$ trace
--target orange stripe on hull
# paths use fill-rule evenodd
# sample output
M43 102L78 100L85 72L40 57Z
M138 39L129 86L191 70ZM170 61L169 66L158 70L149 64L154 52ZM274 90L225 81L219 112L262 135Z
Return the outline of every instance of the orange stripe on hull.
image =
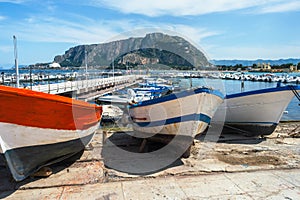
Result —
M78 129L81 130L86 129L99 122L102 114L102 107L101 107L84 102L65 97L33 91L26 89L21 89L3 86L0 86L0 121L2 122L34 127L55 129L74 130Z

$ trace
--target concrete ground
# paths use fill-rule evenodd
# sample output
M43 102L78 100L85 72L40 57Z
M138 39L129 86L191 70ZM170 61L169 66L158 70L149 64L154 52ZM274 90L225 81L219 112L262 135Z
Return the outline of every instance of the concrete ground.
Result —
M150 142L146 144L144 152L138 154L142 141L131 137L124 133L112 132L108 135L108 139L103 143L103 133L99 130L92 142L84 151L74 157L57 164L50 166L53 171L52 175L46 178L30 177L21 182L15 182L3 162L0 161L0 198L9 199L133 199L258 199L300 199L300 122L281 123L273 134L265 138L249 138L238 135L227 135L218 137L216 142L214 137L204 135L195 139L190 158L178 158L171 163L167 163L165 157L155 156L146 157L164 147L160 144ZM108 151L116 147L124 151ZM149 172L141 171L141 169L149 169Z
M1 195L7 194L6 199L100 199L106 200L109 199L196 199L284 199L299 199L300 193L300 169L292 170L273 170L249 172L225 173L220 173L208 175L186 176L174 176L151 178L140 180L123 181L104 183L95 183L80 185L68 185L56 187L34 188L20 189L9 195L9 192L5 192Z

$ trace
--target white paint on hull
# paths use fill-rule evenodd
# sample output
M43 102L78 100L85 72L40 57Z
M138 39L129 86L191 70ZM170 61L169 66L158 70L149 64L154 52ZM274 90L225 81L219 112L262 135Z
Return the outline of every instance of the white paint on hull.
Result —
M78 139L91 134L95 132L99 125L98 123L88 129L84 130L65 130L49 129L25 126L14 124L0 122L0 145L1 153L5 153L5 151L12 149L23 147L27 147L41 145L53 144Z
M204 132L208 125L206 122L200 121L188 121L186 122L174 123L166 125L151 127L142 127L134 124L133 127L134 130L139 131L145 133L150 133L146 136L149 137L158 133L160 134L169 135L180 135L185 136L194 137L198 134Z
M253 124L261 126L271 126L274 124L278 124L284 112L294 95L291 90L283 90L285 91L270 92L257 94L253 94L245 96L238 97L225 99L223 103L219 108L214 117L215 121L223 121L219 119L222 112L226 112L225 123L230 124L241 124L249 125Z

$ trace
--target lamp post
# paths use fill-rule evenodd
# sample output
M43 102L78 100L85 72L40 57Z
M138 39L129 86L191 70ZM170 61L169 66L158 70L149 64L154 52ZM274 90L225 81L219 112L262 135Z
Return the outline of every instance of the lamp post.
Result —
M15 35L13 35L14 49L15 64L16 76L16 87L19 88L19 73L18 62L17 47L17 39Z
M113 86L115 86L115 79L114 66L114 59L112 63L113 77Z
M32 91L32 66L31 65L29 66L30 72L30 87Z
M4 86L4 72L1 72L2 79L2 83Z
M88 79L87 75L88 77L87 72L87 50L85 50L85 69L86 81L86 83Z

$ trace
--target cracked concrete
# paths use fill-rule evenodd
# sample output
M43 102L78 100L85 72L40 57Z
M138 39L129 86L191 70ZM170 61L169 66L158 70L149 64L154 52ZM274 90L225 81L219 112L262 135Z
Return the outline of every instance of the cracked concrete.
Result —
M49 178L30 177L23 181L16 183L12 178L4 164L0 162L0 198L11 199L124 199L232 199L299 199L300 193L300 138L290 136L291 130L296 130L300 122L288 124L284 122L283 127L279 126L273 134L265 138L248 138L235 135L222 136L218 143L203 139L204 136L195 139L191 152L191 156L187 159L181 158L170 165L153 173L142 175L125 173L112 168L107 167L101 153L103 148L101 131L96 134L90 146L82 153L62 162L51 166L53 173ZM125 149L135 152L139 149L140 140L112 132L108 135L109 139L114 134L115 144ZM124 164L135 163L134 156L130 162ZM148 149L153 149L152 144L148 144Z
M195 176L162 177L140 180L123 181L117 182L88 184L80 186L65 186L50 188L23 190L18 190L12 195L5 197L8 199L92 199L142 199L228 199L299 199L300 187L281 177L289 177L291 173L296 177L300 177L300 169L289 170L275 171L271 170L265 171L247 172L243 172L220 174L215 174Z

